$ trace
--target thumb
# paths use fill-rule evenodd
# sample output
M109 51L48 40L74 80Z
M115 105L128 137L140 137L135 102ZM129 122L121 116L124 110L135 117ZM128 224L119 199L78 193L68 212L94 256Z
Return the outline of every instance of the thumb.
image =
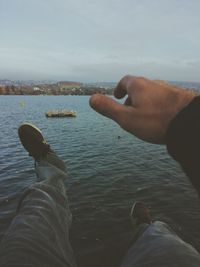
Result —
M89 102L91 107L96 111L101 114L111 119L115 120L118 124L122 125L124 120L127 120L127 118L130 114L130 109L135 109L131 107L128 107L115 101L115 100L110 97L100 94L96 94L91 97Z

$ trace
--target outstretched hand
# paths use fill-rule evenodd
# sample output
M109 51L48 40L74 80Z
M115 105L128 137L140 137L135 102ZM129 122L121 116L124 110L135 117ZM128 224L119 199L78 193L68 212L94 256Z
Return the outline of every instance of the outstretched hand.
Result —
M151 143L164 144L167 130L170 122L180 110L187 106L196 95L194 92L177 87L161 81L154 81L144 78L132 76L128 75L121 79L114 92L114 96L119 99L124 98L127 94L127 97L124 104L120 104L110 97L104 95L98 94L93 95L90 99L90 103L91 107L101 114L116 121L122 128L143 140Z

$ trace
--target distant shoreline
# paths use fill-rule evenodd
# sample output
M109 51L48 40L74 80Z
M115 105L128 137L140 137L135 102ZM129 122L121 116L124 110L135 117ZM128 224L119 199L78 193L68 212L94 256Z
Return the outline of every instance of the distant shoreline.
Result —
M54 84L50 84L28 85L0 85L0 95L91 95L96 93L112 95L113 93L114 88L108 88L93 86L85 86L79 83L65 82L60 82L58 83Z
M0 95L92 95L96 93L111 95L113 95L113 93L116 83L105 83L101 82L92 84L83 84L83 83L67 81L51 83L52 82L46 83L33 83L29 82L4 80L0 80ZM176 86L182 87L186 89L195 91L199 93L200 89L200 83L194 82L180 82L172 81L168 82Z

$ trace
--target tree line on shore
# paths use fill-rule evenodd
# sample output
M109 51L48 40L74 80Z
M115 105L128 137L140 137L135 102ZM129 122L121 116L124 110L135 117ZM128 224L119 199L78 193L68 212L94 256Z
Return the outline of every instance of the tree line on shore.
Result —
M106 88L91 86L85 86L81 84L67 85L60 83L56 83L58 84L42 84L33 86L31 85L0 85L0 95L91 95L95 93L107 94L112 95L113 93L113 88Z

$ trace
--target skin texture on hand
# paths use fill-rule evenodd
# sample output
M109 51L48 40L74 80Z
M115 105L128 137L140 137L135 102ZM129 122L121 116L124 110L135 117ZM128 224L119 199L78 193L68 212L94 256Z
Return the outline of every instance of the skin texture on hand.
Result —
M110 97L104 95L98 94L93 95L90 99L90 106L99 113L115 121L125 130L145 141L157 144L165 144L166 134L168 128L171 121L177 114L181 110L188 105L197 94L194 92L178 87L174 86L162 81L155 81L144 78L127 75L121 79L114 91L114 95L118 100L126 96L127 97L123 105L119 103Z

